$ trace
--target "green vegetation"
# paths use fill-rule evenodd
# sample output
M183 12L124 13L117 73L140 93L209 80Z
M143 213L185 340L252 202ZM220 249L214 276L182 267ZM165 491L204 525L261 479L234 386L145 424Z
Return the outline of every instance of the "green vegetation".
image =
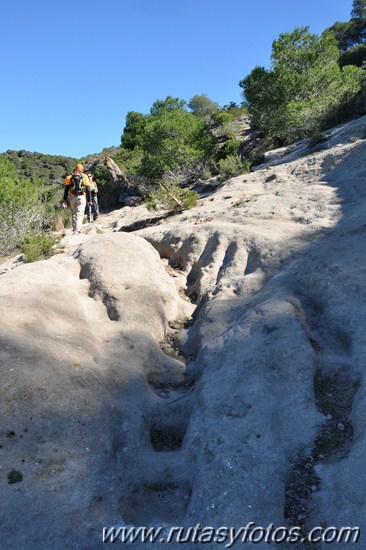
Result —
M188 188L182 188L176 178L173 177L169 178L167 177L164 181L160 183L158 190L151 193L146 197L145 202L148 209L155 210L158 208L166 208L178 212L189 209L195 206L199 197L197 192Z
M23 476L21 472L17 470L14 469L10 471L7 476L9 485L10 484L14 484L22 481L23 480Z
M188 101L170 96L155 101L147 114L128 111L119 147L106 148L99 154L81 159L10 150L0 155L0 257L21 250L29 262L53 254L54 246L51 231L59 231L70 224L70 213L57 209L56 205L61 201L64 180L80 159L93 174L98 185L100 205L105 208L117 205L120 187L112 182L105 161L107 155L111 157L145 200L149 208L163 207L176 212L193 207L199 195L191 188L199 181L215 176L220 182L248 171L256 164L263 162L265 150L273 146L288 144L305 137L310 137L309 147L321 144L327 137L326 130L334 125L365 114L366 72L366 0L354 0L350 20L346 22L336 22L320 35L311 34L307 27L296 28L290 33L283 33L273 41L270 69L256 66L239 84L243 92L243 102L240 106L233 102L222 107L205 94L195 95Z
M128 179L141 192L149 209L161 207L176 211L190 208L196 204L198 196L190 187L200 180L204 180L217 175L222 168L225 173L236 174L242 169L246 170L247 164L237 155L241 142L240 136L243 126L239 121L240 116L247 115L247 108L233 103L222 108L206 95L194 95L188 103L182 99L168 96L164 99L155 101L148 114L129 112L126 117L126 123L121 139L121 147L110 155ZM94 173L99 185L101 199L112 191L107 168L99 165ZM222 162L227 159L227 166Z
M314 141L328 128L353 117L355 101L365 81L363 63L366 58L366 0L354 0L350 22L338 22L318 36L310 33L307 27L295 28L292 33L283 33L273 43L270 70L257 66L239 84L243 91L243 105L232 103L223 107L204 94L193 96L189 101L169 96L154 103L148 114L128 112L119 150L112 157L128 177L139 176L145 178L159 194L164 193L160 185L168 175L175 177L181 187L185 187L208 175L218 176L221 181L246 171L259 162L266 147L288 144L308 136L315 136ZM249 148L249 153L243 153L243 117L250 115L251 127L258 131L260 144L255 144Z
M219 104L209 99L207 95L203 94L204 95L196 95L192 97L188 104L188 106L192 113L204 119L209 120L220 110Z
M219 167L220 175L219 180L224 181L228 179L250 171L251 164L250 161L244 161L238 154L233 154L219 161Z
M58 184L63 184L66 176L73 170L78 160L73 158L60 156L48 155L35 152L33 153L26 151L12 151L10 150L5 153L0 154L0 158L6 159L12 162L16 169L18 175L20 179L28 178L35 183L41 183L46 186Z
M54 238L50 235L37 235L30 235L25 237L20 246L20 250L24 255L26 262L32 262L48 258L54 254L54 248L55 242Z
M121 151L113 158L121 167L127 175L136 174L154 181L157 186L168 173L180 174L186 182L197 177L203 165L212 158L214 147L214 139L209 127L202 117L202 113L207 111L210 100L205 100L205 107L199 105L198 95L196 98L195 108L199 115L188 111L184 100L169 96L164 100L157 100L152 106L148 115L131 112L127 114L125 127L122 137Z
M338 43L338 46L341 53L345 52L350 49L365 42L366 34L366 0L353 0L353 7L351 13L351 19L346 22L337 22L328 29L326 29L333 33Z
M287 144L317 132L321 131L345 117L349 103L360 89L364 74L363 70L354 66L345 66L342 70L338 63L339 55L336 39L331 32L326 31L320 36L309 33L308 28L295 28L292 33L285 33L273 42L271 70L257 67L239 84L243 89L254 123L267 136L281 144Z
M17 249L25 248L30 257L35 254L36 242L44 250L50 248L48 244L50 237L46 235L51 226L52 210L47 201L52 194L46 193L43 187L34 183L27 179L19 180L15 166L4 157L0 157L0 256L8 255ZM30 250L31 246L33 250L31 254Z
M141 174L153 179L160 180L168 171L185 170L188 175L195 174L197 165L203 163L212 146L212 138L202 120L180 107L174 110L166 109L161 109L158 114L151 117L146 125L142 149L143 153L140 171Z
M335 37L337 41L340 54L340 66L353 65L364 68L366 61L366 46L365 42L366 36L366 0L354 0L350 20L346 22L337 22L328 29Z

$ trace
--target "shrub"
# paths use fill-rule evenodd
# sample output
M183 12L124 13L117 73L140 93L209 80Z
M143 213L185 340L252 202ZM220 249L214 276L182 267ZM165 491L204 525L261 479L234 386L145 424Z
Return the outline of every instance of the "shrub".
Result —
M236 155L229 155L228 157L219 161L219 170L220 174L219 179L221 181L225 181L228 179L250 171L251 164L250 161L243 161L240 156Z
M201 173L201 176L203 180L207 180L211 178L212 176L212 171L208 166L204 166Z
M189 209L195 206L199 196L197 192L187 188L183 189L180 187L178 182L172 178L159 184L159 189L155 192L150 193L145 200L146 207L150 210L155 210L160 207L166 208L178 212Z
M124 173L128 175L137 173L141 165L143 154L141 147L136 147L132 150L122 148L116 153L111 156L115 163L121 168Z
M51 227L52 219L52 212L47 201L53 195L53 191L49 193L44 193L44 187L36 184L28 180L19 181L14 165L7 159L0 157L0 256L12 253L15 249L20 247L28 235L43 235L45 231Z
M54 253L54 248L55 241L53 237L49 235L30 235L25 237L20 247L20 251L24 254L26 262L32 262L44 259L51 257Z
M255 155L250 157L250 166L256 166L261 164L265 162L265 157L264 153L261 152L257 152Z
M223 159L229 156L236 155L237 155L239 147L241 143L241 141L233 139L229 139L231 140L226 141L219 149L216 155L216 159L219 160Z
M98 188L98 199L100 208L108 208L116 206L118 199L118 193L114 187L111 181L108 168L105 164L99 164L96 169L94 173L94 181L96 181Z
M12 484L20 482L23 480L23 476L21 472L17 470L14 469L10 471L7 476L9 485L10 484Z
M225 138L231 140L233 140L240 132L242 128L239 122L235 120L230 120L218 128L217 133L218 137Z
M218 126L223 126L234 120L234 115L227 111L222 110L218 112L213 116L214 123Z

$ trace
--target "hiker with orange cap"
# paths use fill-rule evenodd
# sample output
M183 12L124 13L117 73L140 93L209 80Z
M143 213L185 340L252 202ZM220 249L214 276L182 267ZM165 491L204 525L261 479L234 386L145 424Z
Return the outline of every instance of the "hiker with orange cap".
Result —
M80 233L83 221L86 203L90 204L92 200L90 190L90 184L87 175L83 173L84 168L82 164L78 163L75 169L66 179L62 207L67 208L67 199L69 199L69 203L72 214L72 229L74 235Z

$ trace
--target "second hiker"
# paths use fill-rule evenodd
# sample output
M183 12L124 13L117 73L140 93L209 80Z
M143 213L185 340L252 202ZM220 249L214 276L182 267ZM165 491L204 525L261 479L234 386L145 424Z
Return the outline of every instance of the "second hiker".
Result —
M93 178L93 175L90 173L86 174L88 175L90 185L91 201L92 205L87 205L86 211L88 222L91 222L91 218L92 216L94 221L98 218L99 214L99 207L97 195L98 191L97 185Z
M86 203L90 204L92 200L90 190L90 185L88 177L83 172L84 168L82 164L79 163L71 174L67 176L65 184L63 203L63 207L67 207L67 198L69 203L72 214L72 229L74 235L80 233L83 221Z

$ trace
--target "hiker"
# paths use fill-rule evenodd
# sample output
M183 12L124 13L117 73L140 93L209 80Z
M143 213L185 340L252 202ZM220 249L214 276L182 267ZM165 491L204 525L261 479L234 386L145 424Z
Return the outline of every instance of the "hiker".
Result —
M89 173L87 175L89 179L90 186L91 200L91 205L87 205L86 210L87 217L89 224L91 221L91 216L93 216L93 221L94 221L98 218L99 214L99 207L97 195L98 191L97 185L93 178L93 174Z
M88 177L83 173L84 167L80 162L73 172L66 179L62 207L67 207L67 199L69 199L69 203L72 214L72 229L74 235L80 233L83 221L86 203L90 204L91 202L90 186Z

